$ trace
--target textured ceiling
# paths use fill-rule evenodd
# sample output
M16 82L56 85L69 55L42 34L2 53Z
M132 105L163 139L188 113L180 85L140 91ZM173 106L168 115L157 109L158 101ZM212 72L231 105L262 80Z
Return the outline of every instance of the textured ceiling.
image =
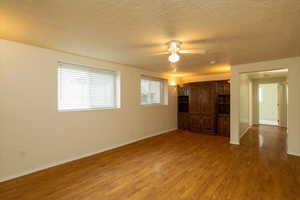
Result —
M80 55L117 62L159 72L175 72L181 74L206 73L220 73L229 71L229 65L238 64L296 56L300 56L300 0L295 0L0 0L0 38L12 40ZM173 39L181 40L183 49L190 49L201 48L206 50L206 55L182 55L182 58L176 66L171 66L167 60L167 55L153 55L166 49L165 43ZM210 60L218 61L215 65L209 65Z

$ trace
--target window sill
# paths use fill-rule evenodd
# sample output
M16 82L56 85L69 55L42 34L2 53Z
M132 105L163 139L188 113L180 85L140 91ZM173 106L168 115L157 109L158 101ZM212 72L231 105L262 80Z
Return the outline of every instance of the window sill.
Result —
M59 110L56 111L60 112L72 112L87 111L94 111L109 110L117 110L121 108L119 107L113 107L109 108L97 108L81 109L71 109Z
M154 107L165 106L169 106L166 104L140 104L141 106L146 107Z

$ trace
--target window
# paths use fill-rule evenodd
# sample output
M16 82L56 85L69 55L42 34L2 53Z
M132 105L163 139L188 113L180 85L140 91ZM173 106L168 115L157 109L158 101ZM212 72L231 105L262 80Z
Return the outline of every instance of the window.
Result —
M161 104L163 103L163 80L161 79L144 76L142 76L141 79L141 103L142 105Z
M59 63L58 74L58 110L62 111L67 110L83 110L96 109L117 108L116 93L117 72L102 69L92 68L78 65L63 63Z

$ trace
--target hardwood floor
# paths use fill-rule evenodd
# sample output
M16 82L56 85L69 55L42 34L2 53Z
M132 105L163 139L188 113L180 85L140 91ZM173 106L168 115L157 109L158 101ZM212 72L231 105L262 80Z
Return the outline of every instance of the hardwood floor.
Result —
M300 158L286 155L285 150L285 129L268 126L252 127L249 132L242 138L241 145L229 145L229 138L180 131L176 131L148 139L110 151L69 163L10 181L0 183L0 199L7 200L15 199L22 200L72 200L76 199L93 200L140 200L179 199L194 200L198 199L239 200L293 200L300 199Z

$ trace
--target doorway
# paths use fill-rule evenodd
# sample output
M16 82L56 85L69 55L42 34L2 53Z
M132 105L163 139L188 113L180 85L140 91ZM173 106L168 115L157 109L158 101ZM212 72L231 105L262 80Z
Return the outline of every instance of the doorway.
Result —
M278 95L279 87L278 83L266 83L264 84L259 84L259 124L266 125L273 125L278 126L279 124L279 106Z

